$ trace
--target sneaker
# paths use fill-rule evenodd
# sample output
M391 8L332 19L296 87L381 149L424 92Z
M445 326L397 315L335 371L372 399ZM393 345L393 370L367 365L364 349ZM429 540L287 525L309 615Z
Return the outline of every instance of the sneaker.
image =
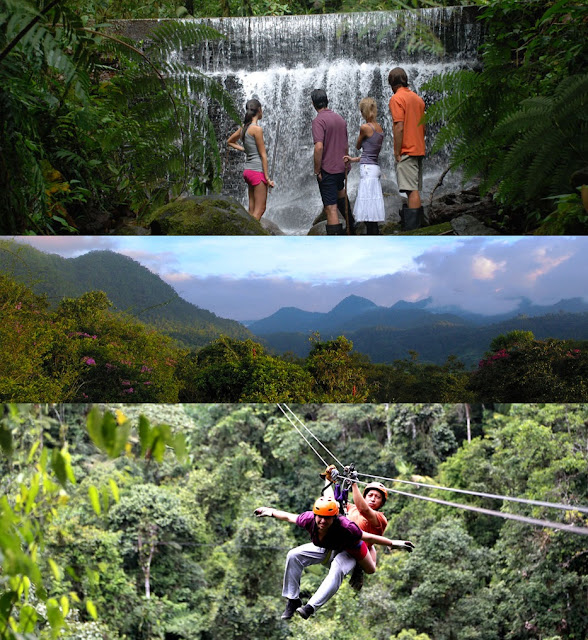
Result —
M313 606L309 604L306 604L306 605L298 607L296 611L303 619L307 619L316 612Z
M287 605L281 617L282 619L287 620L292 618L298 607L301 607L302 601L298 598L294 599L288 599Z
M349 583L351 587L357 592L358 592L362 589L364 580L364 571L360 565L356 565L351 575Z

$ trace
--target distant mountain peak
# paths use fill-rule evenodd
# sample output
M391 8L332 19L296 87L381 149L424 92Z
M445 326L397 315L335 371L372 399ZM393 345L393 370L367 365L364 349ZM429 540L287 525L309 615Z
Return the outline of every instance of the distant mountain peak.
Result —
M367 298L355 295L349 295L331 309L331 312L346 310L345 311L351 310L354 311L363 311L369 309L377 308L377 305Z
M414 302L404 301L406 300L399 300L389 308L399 310L414 309L426 309L432 302L432 297L430 297Z

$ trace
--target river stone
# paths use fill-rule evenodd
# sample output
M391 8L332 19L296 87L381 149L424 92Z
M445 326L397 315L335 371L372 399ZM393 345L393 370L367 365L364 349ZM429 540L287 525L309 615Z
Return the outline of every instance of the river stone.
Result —
M152 235L270 235L257 220L251 217L239 202L232 198L213 195L211 196L190 196L178 199L146 215L140 220L140 224L150 228Z
M499 235L499 232L485 225L471 215L461 215L451 221L451 225L456 235L468 236Z
M321 221L315 223L308 232L307 236L326 236L326 221Z
M282 236L286 235L275 222L272 221L263 217L262 217L260 222L262 227L272 236Z

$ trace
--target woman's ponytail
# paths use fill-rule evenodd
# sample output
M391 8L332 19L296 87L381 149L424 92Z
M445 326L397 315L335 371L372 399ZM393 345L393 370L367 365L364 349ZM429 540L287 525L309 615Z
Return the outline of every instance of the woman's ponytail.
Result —
M261 103L256 99L250 99L246 104L246 112L244 118L244 124L241 137L244 141L244 137L247 130L252 121L253 118L257 113L261 107Z

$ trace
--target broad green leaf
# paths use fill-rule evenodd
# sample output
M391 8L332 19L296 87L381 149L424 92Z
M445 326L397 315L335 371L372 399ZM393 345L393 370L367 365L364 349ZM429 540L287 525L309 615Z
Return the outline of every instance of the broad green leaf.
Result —
M38 618L36 610L29 604L24 604L20 610L19 617L19 631L26 633L32 633L35 629L36 622Z
M60 603L63 617L66 618L68 614L69 610L69 601L67 597L68 596L63 595L60 599Z
M105 484L102 488L101 493L101 498L103 511L106 512L108 511L110 502L108 488Z
M48 562L52 571L54 578L58 581L62 580L61 579L61 571L59 567L55 561L51 558L49 558Z
M110 477L108 481L114 500L118 503L120 499L120 496L118 486L115 481L111 478Z
M29 453L29 455L27 459L27 463L30 464L36 452L40 445L41 444L39 440L38 440L33 443L33 444Z
M31 480L31 484L29 488L27 497L24 509L26 514L30 513L33 508L39 490L40 484L40 479L39 474L35 474Z
M54 449L52 453L52 460L51 462L52 468L57 478L61 485L65 485L67 481L66 463L62 454L58 449Z
M91 617L95 620L99 619L98 618L97 610L94 604L91 600L87 600L86 603L86 607L87 611Z
M88 415L87 422L87 429L91 439L99 449L103 450L104 446L102 436L102 416L98 407L93 407Z
M13 450L12 441L12 436L11 432L6 425L0 425L0 447L4 452L8 456L12 455Z
M101 508L99 494L97 488L93 485L91 485L88 490L89 496L93 509L98 516L101 512Z
M56 634L59 630L63 624L63 616L58 604L56 600L51 597L47 602L47 619L51 627L53 633L53 637L56 637Z
M139 436L141 447L141 456L144 456L146 452L152 445L153 436L150 427L148 419L144 415L140 415L139 420Z
M9 590L0 595L0 621L6 621L11 611L13 605L17 600L18 596L15 591Z

